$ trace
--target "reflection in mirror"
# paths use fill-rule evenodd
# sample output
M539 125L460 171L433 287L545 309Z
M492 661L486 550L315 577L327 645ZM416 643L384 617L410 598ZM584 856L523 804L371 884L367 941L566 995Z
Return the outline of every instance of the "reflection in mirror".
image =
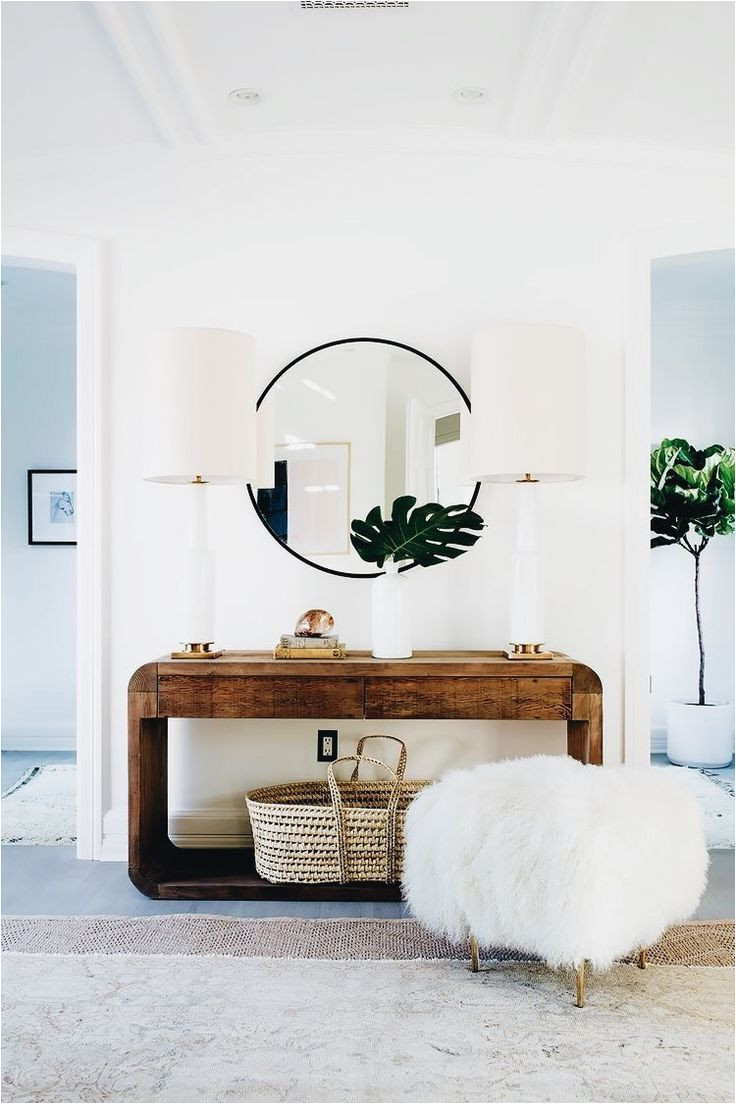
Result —
M477 488L463 479L462 412L468 410L464 394L444 370L414 350L389 342L360 339L335 343L305 354L277 376L262 397L258 417L261 454L266 453L259 477L260 485L250 491L258 512L273 536L290 550L319 568L357 576L374 575L351 548L349 537L351 518L363 517L377 504L388 517L394 500L405 493L415 496L418 502L471 503Z

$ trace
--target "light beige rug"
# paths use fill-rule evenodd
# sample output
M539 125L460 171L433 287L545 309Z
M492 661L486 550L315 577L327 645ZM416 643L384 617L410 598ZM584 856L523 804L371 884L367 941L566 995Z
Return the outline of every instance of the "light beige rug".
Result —
M249 957L241 954L42 953L8 952L4 956L3 1101L247 1102L251 1101L436 1102L471 1101L733 1101L733 971L716 967L652 966L644 972L625 964L589 981L587 1007L574 1008L572 978L531 963L495 962L472 975L460 959L354 960Z
M4 792L2 798L2 843L24 845L70 845L76 841L76 766L72 764L42 764L29 769Z

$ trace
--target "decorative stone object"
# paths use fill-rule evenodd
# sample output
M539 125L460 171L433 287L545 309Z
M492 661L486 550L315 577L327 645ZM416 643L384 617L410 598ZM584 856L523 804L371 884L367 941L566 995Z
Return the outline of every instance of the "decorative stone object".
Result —
M330 613L321 609L310 609L300 616L295 628L295 635L302 637L320 637L331 633L335 624L334 619Z

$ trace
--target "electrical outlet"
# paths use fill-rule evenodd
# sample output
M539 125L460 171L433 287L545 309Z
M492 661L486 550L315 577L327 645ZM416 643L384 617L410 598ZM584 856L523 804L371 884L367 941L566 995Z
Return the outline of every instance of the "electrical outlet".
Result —
M317 749L317 762L331 762L338 758L337 748L338 744L338 730L318 730Z

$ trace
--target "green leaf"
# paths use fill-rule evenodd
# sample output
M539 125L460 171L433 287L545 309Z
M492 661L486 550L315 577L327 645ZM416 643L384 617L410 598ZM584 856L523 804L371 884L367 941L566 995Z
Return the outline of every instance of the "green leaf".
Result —
M653 548L671 545L678 542L674 539L669 539L664 536L651 537L650 547Z
M459 557L477 542L486 523L464 503L445 507L436 502L416 507L416 497L399 496L393 503L391 518L383 520L380 507L373 507L364 520L354 519L351 524L350 542L364 561L374 563L381 569L388 558L398 562L408 560L425 567Z
M651 452L651 529L654 536L652 548L676 542L692 533L700 539L734 532L734 450L714 443L701 451L682 438L665 439Z

